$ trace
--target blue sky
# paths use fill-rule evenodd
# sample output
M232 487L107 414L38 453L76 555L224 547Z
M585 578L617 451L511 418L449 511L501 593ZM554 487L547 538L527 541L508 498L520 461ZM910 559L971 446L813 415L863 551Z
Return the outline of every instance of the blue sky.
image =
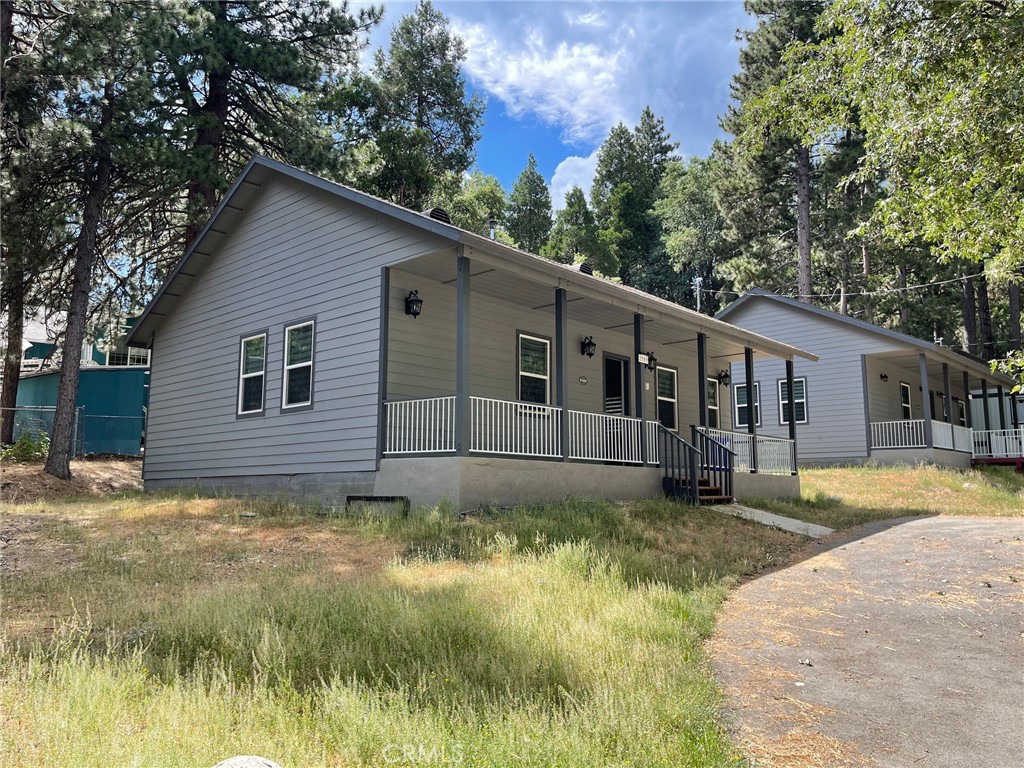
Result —
M436 6L449 17L453 30L465 40L469 52L463 69L470 87L485 96L488 105L477 153L477 167L496 176L508 190L524 167L531 150L550 187L555 208L560 208L565 194L575 183L589 191L598 148L610 129L620 121L633 127L646 104L663 118L682 155L706 155L714 139L722 135L717 121L729 102L729 81L738 68L739 43L735 39L735 30L753 26L738 0L663 0L659 2L483 2L477 0L434 0ZM415 7L413 2L388 2L382 28L374 34L374 45L386 44L392 24Z

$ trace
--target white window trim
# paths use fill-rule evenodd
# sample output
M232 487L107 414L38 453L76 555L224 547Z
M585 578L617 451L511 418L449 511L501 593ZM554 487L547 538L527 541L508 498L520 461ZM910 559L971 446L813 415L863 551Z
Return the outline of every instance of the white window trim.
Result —
M241 416L248 416L261 414L265 412L266 404L266 384L267 346L268 334L265 332L244 337L240 340L239 353L239 374L236 405L236 415ZM264 345L263 368L258 372L244 374L245 350L246 341L263 338ZM263 377L263 383L261 401L259 409L244 411L242 409L245 380L258 376Z
M292 410L298 408L309 408L313 402L313 383L314 363L316 347L315 343L316 333L315 319L310 319L286 326L284 330L284 355L282 377L281 410ZM309 361L293 364L288 364L289 336L291 331L302 328L310 326L312 330L310 357ZM306 367L310 368L310 378L309 399L303 402L287 403L289 375L291 371Z
M899 382L900 392L901 419L908 420L913 419L913 413L912 390L909 383L901 381ZM903 403L903 392L907 392L907 402Z
M549 404L551 397L551 343L549 339L522 332L517 332L517 357L516 364L517 370L516 393L516 401L525 402L521 400L521 377L526 377L543 380L545 384L545 395L544 404ZM548 375L542 375L522 371L522 356L521 343L523 339L545 344L545 367Z
M721 418L720 387L720 382L715 377L707 377L706 382L712 384L715 394L715 404L711 405L710 398L707 402L707 409L709 414L708 418L709 426L711 421L710 414L713 410L716 414L715 421L716 426L710 428L722 430L724 427Z
M738 392L741 387L746 388L746 383L733 383L733 398L735 422L734 427L738 429L740 426L747 427L747 424L741 425L739 419L739 409L741 406L738 402ZM755 427L760 427L762 422L760 404L760 394L759 381L753 382L754 400ZM741 407L750 407L749 403Z
M793 377L794 389L798 381L803 381L803 397L795 400L796 403L803 403L804 407L804 418L801 420L796 420L795 424L808 424L809 415L807 401L807 386L806 377ZM787 427L789 422L784 419L784 406L789 403L783 399L783 385L787 383L785 379L779 379L778 384L779 424Z
M956 408L957 424L966 428L967 424L966 413L967 407L967 403L962 399L953 397Z
M673 403L673 425L669 429L673 431L678 431L678 423L679 419L678 408L678 374L677 370L669 367L658 365L656 368L655 389L656 395L656 406L662 401ZM660 393L657 376L662 371L672 374L673 384L673 398L663 397ZM656 410L656 417L660 424L660 413Z

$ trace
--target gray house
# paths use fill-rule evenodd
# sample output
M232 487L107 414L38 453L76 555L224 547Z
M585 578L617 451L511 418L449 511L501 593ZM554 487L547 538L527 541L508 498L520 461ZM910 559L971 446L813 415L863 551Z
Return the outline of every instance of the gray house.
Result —
M731 405L735 422L745 426L750 419L749 400L753 402L755 431L760 435L790 435L789 411L792 395L800 463L811 465L862 462L870 458L882 463L914 463L923 461L966 468L973 462L1019 463L1024 447L1024 432L1018 423L1011 378L991 372L986 362L964 353L756 288L717 314L720 319L817 351L819 361L797 361L792 390L787 384L782 365L770 360L757 361L749 378L744 367L734 366ZM745 383L753 381L752 396Z
M416 213L259 156L250 162L131 332L128 343L153 350L144 479L148 489L199 485L236 493L301 494L340 504L352 496L403 497L418 505L448 499L462 508L579 497L636 498L666 492L695 501L799 493L794 444L788 439L734 434L729 450L710 434L731 435L725 381L731 360L777 359L782 367L809 353L569 266L558 264L451 226L440 212ZM751 473L751 445L761 469Z

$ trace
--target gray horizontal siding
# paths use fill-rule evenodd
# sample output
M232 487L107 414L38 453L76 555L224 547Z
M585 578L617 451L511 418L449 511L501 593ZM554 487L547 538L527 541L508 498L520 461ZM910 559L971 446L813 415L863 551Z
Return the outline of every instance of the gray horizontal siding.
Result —
M394 221L383 225L377 215L292 181L271 176L259 197L255 199L155 337L145 465L145 478L155 480L374 471L376 465L379 341L379 304L382 266L435 251L444 243ZM317 317L313 410L288 412L280 410L285 325L313 316ZM236 419L239 338L266 329L268 333L264 416Z
M443 396L455 393L455 288L393 267L391 271L388 377L388 400ZM554 355L554 308L537 309L474 293L471 298L471 350L470 395L503 400L518 400L517 385L516 330L550 338ZM581 323L573 318L573 303L568 303L568 384L570 409L596 413L603 412L603 355L607 353L633 359L633 330L606 330ZM695 344L652 347L660 364L677 369L680 432L688 437L690 424L698 423L698 388ZM645 372L645 419L656 420L656 395L653 372ZM415 319L404 314L404 299L414 289L424 301L423 313ZM580 354L580 340L593 335L599 347L592 360ZM725 427L731 423L727 408L721 409ZM553 400L555 386L552 379L551 390Z
M815 353L821 357L817 363L798 358L794 364L794 377L806 377L808 423L797 426L798 455L802 461L823 461L837 457L862 458L867 456L863 377L861 356L903 350L887 340L844 324L816 317L771 300L751 299L729 316L729 322ZM755 362L754 376L760 387L761 421L760 434L788 438L788 425L781 425L777 380L785 380L785 366L783 361L765 360ZM733 384L745 384L745 372L742 365L732 365ZM735 411L733 388L731 409Z

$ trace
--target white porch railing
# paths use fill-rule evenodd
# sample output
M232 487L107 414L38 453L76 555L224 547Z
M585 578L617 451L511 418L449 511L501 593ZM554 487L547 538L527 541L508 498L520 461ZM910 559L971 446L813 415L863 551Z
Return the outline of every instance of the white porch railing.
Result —
M576 411L569 410L569 459L608 461L641 464L641 449L640 445L641 423L639 419L628 417Z
M918 448L927 446L925 435L925 420L896 420L898 421L871 422L871 449L900 448Z
M475 397L470 397L471 419L471 434L469 450L473 452L538 457L561 457L560 436L561 432L560 409L552 406Z
M659 438L658 431L660 425L658 421L646 421L646 434L648 457L648 463L653 464L659 464Z
M932 430L933 446L937 448L949 450L954 450L954 438L952 425L947 423L932 420Z
M973 432L973 457L978 458L1019 458L1024 457L1024 426L1017 429L997 430L977 430Z
M454 412L455 396L444 397L398 401L388 401L384 403L385 416L385 454L418 454L455 452Z
M797 471L793 441L783 438L778 438L760 435L754 436L744 432L736 432L714 429L702 429L706 434L724 445L735 453L734 470L741 472L750 472L752 468L751 457L751 444L755 446L757 462L757 472L763 474L792 474Z
M973 431L971 428L957 425L952 425L953 439L953 450L961 452L973 453Z

